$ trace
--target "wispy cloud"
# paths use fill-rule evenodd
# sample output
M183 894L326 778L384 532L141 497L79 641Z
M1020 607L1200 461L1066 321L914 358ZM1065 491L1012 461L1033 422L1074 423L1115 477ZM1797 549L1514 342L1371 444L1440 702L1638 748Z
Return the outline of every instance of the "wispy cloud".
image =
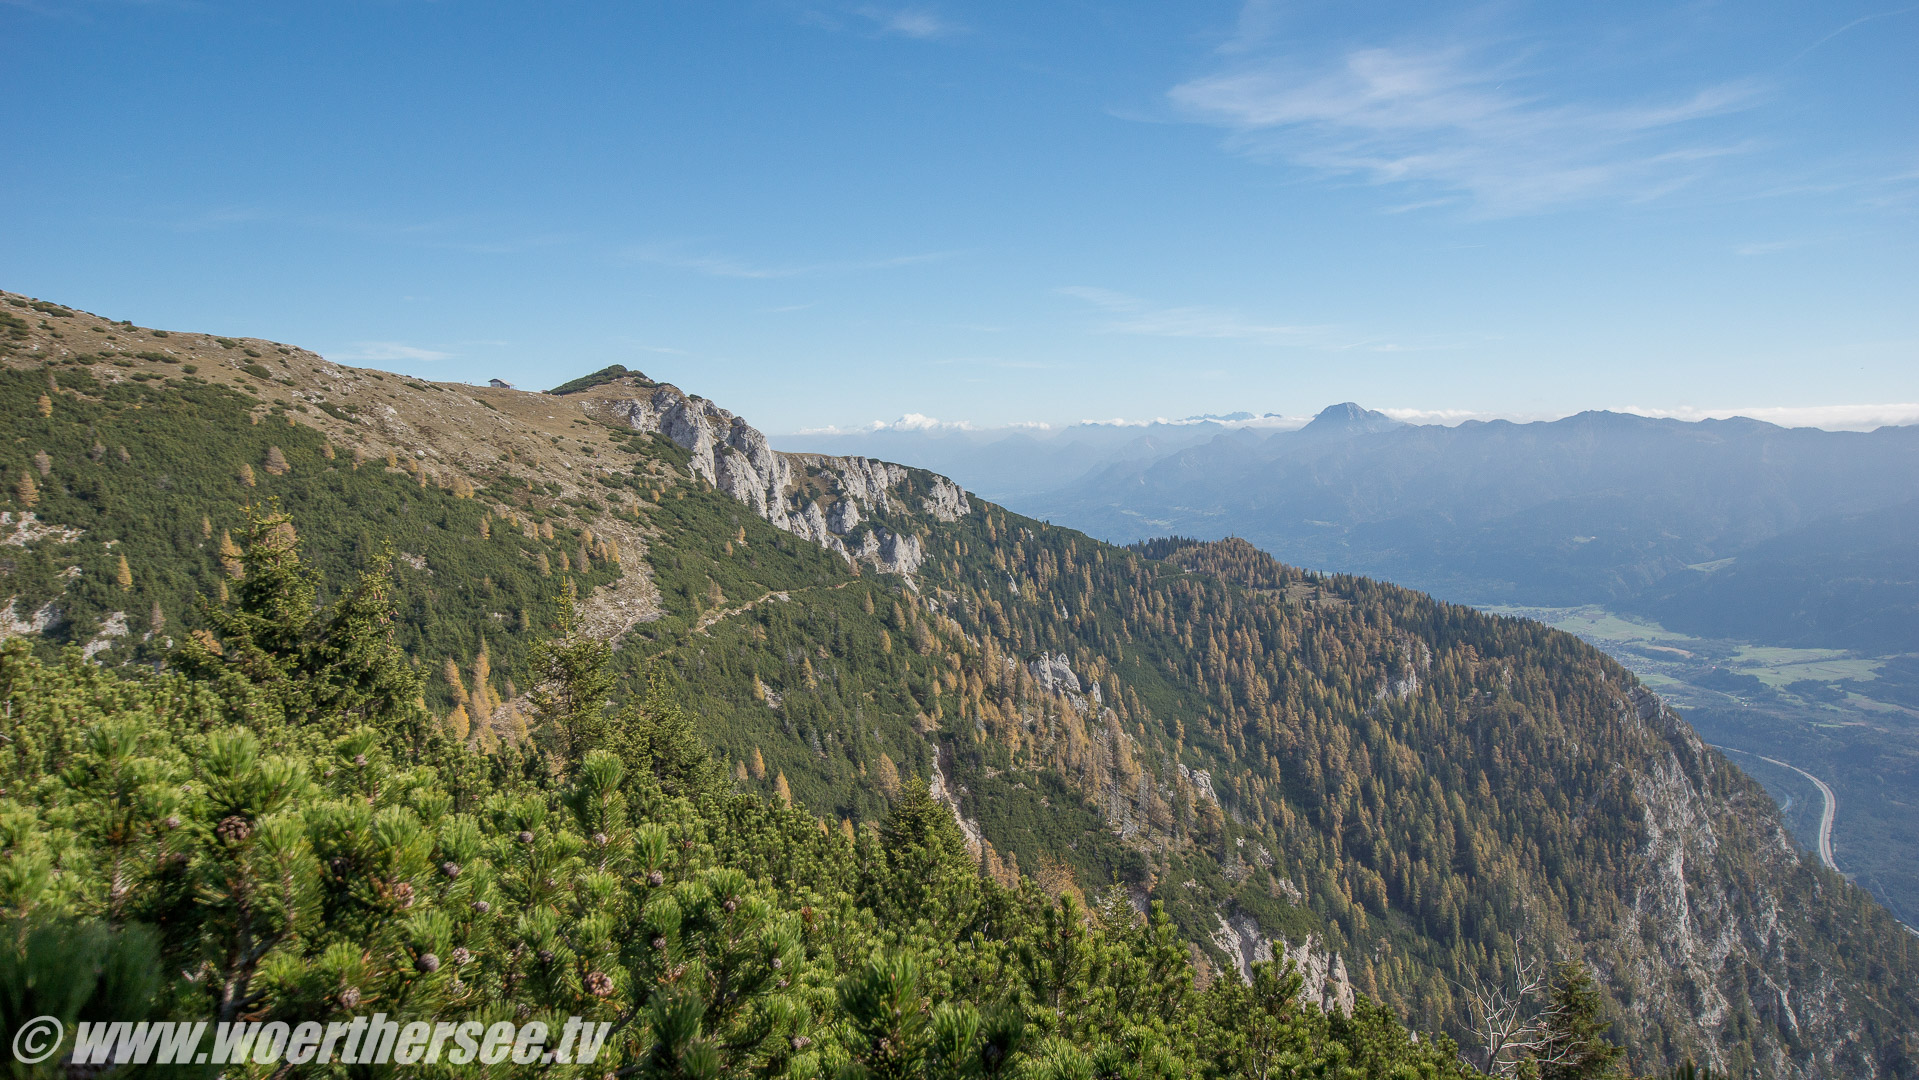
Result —
M1120 417L1081 420L1080 424L1085 426L1139 428L1162 426L1173 427L1187 427L1208 424L1234 429L1248 428L1278 430L1292 430L1302 427L1312 420L1311 416L1291 416L1275 413L1254 414L1248 413L1225 414L1206 414L1177 418L1161 416L1142 419Z
M1667 100L1603 103L1552 99L1519 60L1493 61L1483 48L1420 49L1388 46L1350 50L1330 62L1274 57L1245 61L1177 85L1168 92L1171 102L1186 118L1229 130L1229 148L1323 173L1412 188L1424 195L1413 206L1455 201L1484 216L1519 215L1597 199L1640 200L1656 198L1696 179L1713 160L1753 149L1743 140L1711 135L1709 122L1751 107L1764 96L1757 80L1722 81Z
M963 27L926 7L891 8L867 6L856 9L856 13L872 22L881 33L921 40L930 40L952 36L963 31Z
M830 425L824 427L804 428L794 431L795 435L845 435L868 434L885 431L914 432L971 431L981 430L967 421L944 421L919 413L907 413L892 421L875 420L869 424L846 428Z
M941 261L952 256L953 252L930 252L868 259L784 264L761 263L724 254L689 252L672 245L649 245L629 249L623 253L629 260L723 278L765 280L839 275L893 269Z
M399 361L435 361L453 358L456 353L418 347L396 342L372 341L352 342L347 350L329 354L327 358L334 361L384 362Z
M1792 58L1788 63L1795 63L1810 53L1836 38L1861 25L1881 19L1919 12L1919 4L1900 8L1868 14L1851 20L1819 38L1807 46Z

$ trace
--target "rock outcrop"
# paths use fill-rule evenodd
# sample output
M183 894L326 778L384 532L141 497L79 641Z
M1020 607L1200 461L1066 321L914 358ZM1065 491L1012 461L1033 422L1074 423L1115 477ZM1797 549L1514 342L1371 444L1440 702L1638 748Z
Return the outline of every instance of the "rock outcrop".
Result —
M1231 916L1217 915L1217 928L1212 936L1213 942L1236 968L1241 979L1250 983L1252 965L1277 960L1294 968L1303 979L1298 999L1303 1003L1314 1005L1329 1013L1351 1014L1355 1003L1355 992L1342 956L1325 949L1316 935L1309 934L1295 947L1283 939L1267 938L1254 918L1242 912Z
M1891 1076L1862 1039L1857 1017L1850 1016L1838 973L1807 964L1792 928L1799 921L1781 909L1776 884L1796 876L1821 873L1795 847L1776 815L1731 813L1727 796L1752 783L1702 741L1655 693L1635 684L1619 704L1625 719L1663 740L1668 750L1632 776L1633 793L1645 808L1643 843L1628 907L1610 932L1586 943L1587 960L1631 992L1631 1025L1661 1026L1691 1045L1702 1047L1713 1069L1782 1077ZM1730 1060L1719 1052L1741 1015L1730 996L1736 993L1757 1005L1811 1057L1795 1061L1780 1043L1767 1043L1773 1058L1750 1063Z
M688 452L690 470L776 527L836 551L851 562L869 564L879 571L911 575L925 558L920 536L897 527L918 515L948 523L972 512L966 493L948 478L866 458L782 453L771 448L765 435L740 417L706 399L634 376L594 388L584 405L588 413L635 431L660 434ZM895 519L892 528L874 519Z

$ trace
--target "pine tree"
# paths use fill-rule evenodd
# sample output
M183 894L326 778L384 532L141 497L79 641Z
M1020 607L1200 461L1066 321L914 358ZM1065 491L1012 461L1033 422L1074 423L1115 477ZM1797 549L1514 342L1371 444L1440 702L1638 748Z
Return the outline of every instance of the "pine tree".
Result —
M457 665L450 656L444 661L442 673L442 677L447 684L452 698L456 703L463 705L468 702L469 696Z
M271 475L278 476L286 474L290 469L284 453L279 446L273 445L268 448L265 459L264 468Z
M92 919L81 921L37 921L16 923L0 943L0 1030L23 1034L32 1019L51 1016L70 1032L82 1021L109 1022L115 1018L132 1022L166 1017L160 941L145 925L114 926ZM40 1073L16 1061L12 1076L71 1075L71 1068ZM15 1051L35 1049L24 1044L16 1046Z
M621 710L615 719L617 751L627 770L635 775L648 775L665 795L690 799L719 794L724 788L724 774L694 730L692 717L674 700L664 674L657 669L649 673L644 702ZM790 791L783 799L790 802Z
M1612 1024L1603 1017L1604 1002L1588 969L1578 959L1560 963L1555 970L1546 1009L1541 1015L1541 1033L1527 1063L1540 1080L1606 1080L1623 1076L1623 1049L1604 1039Z
M878 911L890 913L916 912L941 932L956 933L973 916L979 903L980 877L950 808L932 798L926 782L916 778L906 783L879 831L881 858L866 871L862 897Z
M125 555L118 556L116 571L116 582L123 591L131 589L133 584L133 575L128 561Z
M535 644L529 666L538 681L528 697L539 721L538 736L565 766L576 766L590 751L605 747L609 729L606 708L614 680L608 668L611 646L584 633L577 621L575 588L570 578L562 581L554 635Z
M236 579L243 577L245 570L242 549L232 540L229 533L223 529L217 549L219 559L228 577Z
M491 685L492 665L486 641L482 638L481 647L473 663L471 699L475 715L483 717L490 716L499 703L498 699Z
M419 675L394 640L388 552L327 610L317 607L317 575L300 560L298 535L285 515L276 513L250 514L248 542L243 553L245 570L226 602L199 605L209 629L196 632L175 658L183 671L220 682L235 696L248 692L234 678L272 702L281 715L297 724L320 721L335 732L362 725L378 729L417 754L432 724L422 705ZM241 562L231 558L229 573ZM234 546L223 536L223 548Z
M23 469L15 485L15 497L17 502L24 507L30 509L38 505L39 499L38 489L29 471Z

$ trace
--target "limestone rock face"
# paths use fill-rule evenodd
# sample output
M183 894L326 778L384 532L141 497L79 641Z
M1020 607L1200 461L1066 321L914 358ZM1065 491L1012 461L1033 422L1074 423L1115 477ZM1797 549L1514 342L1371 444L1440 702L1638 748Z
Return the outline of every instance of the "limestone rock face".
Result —
M707 400L666 385L642 385L616 383L582 402L589 413L639 432L661 434L689 453L691 471L771 524L883 572L912 575L926 558L920 536L903 528L899 517L919 515L950 523L972 511L965 493L950 479L867 458L782 453L772 449L764 434L741 418Z
M835 504L826 516L826 527L835 535L844 535L857 527L861 520L857 505L852 499L843 499Z
M1790 916L1763 883L1814 872L1812 858L1800 855L1776 817L1762 820L1728 813L1712 792L1734 766L1712 751L1656 694L1634 685L1619 703L1624 722L1639 725L1661 738L1669 749L1650 769L1634 772L1633 792L1645 809L1645 839L1637 861L1629 905L1613 928L1586 945L1587 962L1633 991L1629 1024L1661 1022L1703 1048L1715 1071L1736 1067L1720 1050L1735 1014L1726 988L1762 987L1783 1027L1813 1050L1810 1062L1791 1060L1777 1043L1767 1043L1774 1056L1754 1063L1754 1074L1796 1078L1899 1075L1875 1061L1855 1017L1849 1016L1838 972L1793 970L1790 960L1799 946ZM1728 865L1719 850L1730 844L1752 851L1760 865ZM1630 956L1624 964L1607 961Z
M1355 1001L1355 993L1342 955L1325 950L1315 935L1309 933L1297 947L1290 946L1283 940L1279 941L1281 959L1294 963L1304 980L1300 996L1303 1001L1318 1004L1324 1011L1351 1015Z
M943 522L952 522L970 513L970 505L963 490L947 478L935 476L932 494L923 500L924 509L931 516Z
M1029 669L1042 689L1049 693L1067 692L1077 694L1082 691L1081 682L1071 668L1069 659L1064 652L1055 655L1042 652L1038 658L1029 663Z
M1299 1000L1303 1003L1314 1005L1329 1013L1351 1014L1355 1003L1355 993L1342 955L1326 950L1316 935L1309 934L1295 947L1283 939L1269 939L1252 916L1242 912L1229 917L1216 913L1217 926L1211 940L1236 968L1242 980L1251 982L1251 965L1275 961L1292 964L1303 979Z

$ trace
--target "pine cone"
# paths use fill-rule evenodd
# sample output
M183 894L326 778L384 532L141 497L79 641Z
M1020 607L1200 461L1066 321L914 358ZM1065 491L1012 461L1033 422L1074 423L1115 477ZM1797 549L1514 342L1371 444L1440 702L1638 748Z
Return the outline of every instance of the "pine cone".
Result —
M647 881L650 886L657 887L663 885L665 879L662 871L654 870L647 875Z
M800 1051L811 1045L812 1039L802 1035L795 1035L790 1040L792 1047L796 1051Z
M359 988L350 986L341 990L338 996L339 1003L343 1009L351 1010L357 1007L361 999Z
M403 910L412 907L415 901L415 892L413 887L409 882L401 881L391 886L390 895L394 902Z
M353 764L359 767L363 767L367 765L367 757L363 754L356 754L353 760Z
M170 815L163 821L163 825L170 830L179 828L182 823L181 819L176 815Z
M530 831L523 830L517 834L518 841L524 844L529 844L533 842L534 838L534 834Z
M490 905L487 901L481 900L472 903L471 908L477 914L484 915L490 912Z
M603 832L596 832L591 839L596 846L605 847L610 841L610 837Z
M451 958L456 965L464 966L473 960L473 955L466 947L456 947L451 954Z
M594 997L605 998L611 996L614 991L614 984L612 978L604 972L594 971L586 977L586 988Z
M554 952L548 949L540 949L536 954L536 959L543 965L549 965L553 963L555 958Z
M451 861L443 863L440 868L443 874L450 879L456 878L461 874L462 870L460 865Z
M416 966L421 972L430 974L438 971L442 963L437 955L429 952L421 954L416 960Z
M253 832L253 823L244 816L236 814L222 819L215 828L216 836L223 841L232 844L240 843L249 839Z

